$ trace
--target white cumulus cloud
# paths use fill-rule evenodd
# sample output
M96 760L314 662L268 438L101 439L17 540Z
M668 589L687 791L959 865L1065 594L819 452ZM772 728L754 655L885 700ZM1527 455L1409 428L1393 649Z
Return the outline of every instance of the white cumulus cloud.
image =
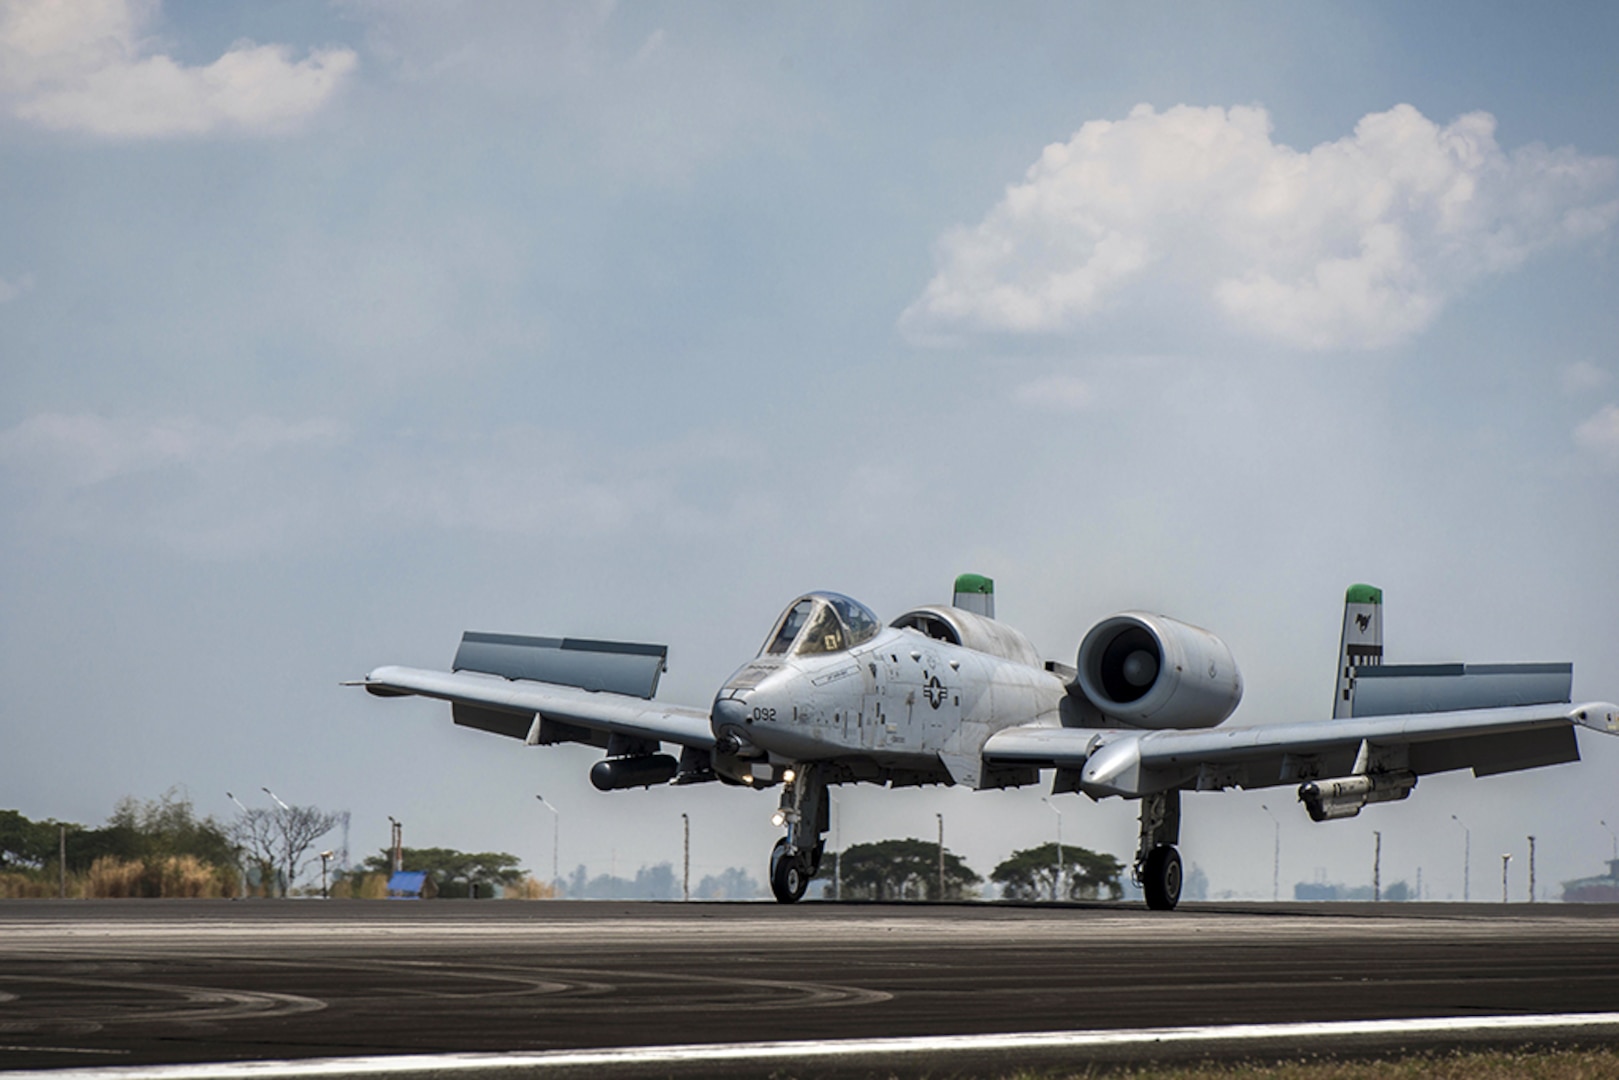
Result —
M18 278L10 281L0 277L0 304L7 304L17 299L32 289L34 284L33 274L24 274Z
M326 446L341 440L344 434L336 424L326 418L291 422L268 417L249 417L231 426L210 424L190 416L152 422L110 418L92 413L40 413L0 433L0 467L40 485L61 488L90 487L119 477L174 468L206 468L226 459L260 458L281 450L311 445Z
M1052 374L1022 383L1013 389L1011 396L1017 403L1040 410L1065 413L1085 411L1093 406L1095 394L1092 387L1085 379L1061 374Z
M1619 404L1610 403L1576 427L1574 434L1575 442L1584 450L1610 465L1619 466Z
M157 0L7 0L0 8L0 105L17 118L45 128L121 138L192 136L218 132L261 133L287 130L325 104L358 63L354 51L344 48L317 49L298 61L286 46L239 43L207 66L187 66L154 49L144 32L158 12Z
M1571 395L1585 394L1605 386L1613 379L1609 372L1591 362L1582 360L1568 365L1563 369L1561 381L1564 390Z
M1403 340L1428 325L1445 304L1481 276L1511 270L1538 250L1604 233L1619 219L1619 161L1531 144L1507 153L1496 141L1494 117L1479 111L1441 127L1407 104L1362 118L1351 135L1304 152L1273 142L1270 117L1262 107L1174 107L1160 113L1142 104L1121 121L1089 121L1067 142L1053 144L978 225L949 232L937 245L937 273L900 320L912 340L934 340L967 334L1070 334L1099 313L1141 297L1141 285L1213 311L1236 329L1300 348L1375 348Z

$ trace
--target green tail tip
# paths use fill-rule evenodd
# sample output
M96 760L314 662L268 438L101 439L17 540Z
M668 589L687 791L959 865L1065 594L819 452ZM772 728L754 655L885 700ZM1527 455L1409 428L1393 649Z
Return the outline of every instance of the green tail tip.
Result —
M982 575L970 573L958 575L955 582L954 591L958 594L978 594L993 595L994 590L992 579Z
M1355 603L1381 605L1382 601L1382 590L1375 586L1364 584L1354 584L1349 587L1346 594L1346 603Z

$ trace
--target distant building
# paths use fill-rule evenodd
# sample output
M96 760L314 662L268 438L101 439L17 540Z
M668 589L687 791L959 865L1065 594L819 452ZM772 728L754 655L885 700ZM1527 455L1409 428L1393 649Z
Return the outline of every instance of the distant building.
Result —
M1606 876L1586 878L1563 883L1563 893L1562 898L1564 902L1619 902L1619 859L1608 860L1609 871Z

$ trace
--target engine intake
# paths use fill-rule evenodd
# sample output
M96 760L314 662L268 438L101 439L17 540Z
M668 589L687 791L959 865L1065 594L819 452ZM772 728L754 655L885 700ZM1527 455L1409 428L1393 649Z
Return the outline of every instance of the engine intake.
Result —
M1125 612L1101 621L1089 631L1078 650L1076 687L1102 714L1119 723L1145 728L1199 728L1217 725L1233 713L1242 695L1242 677L1226 644L1212 633L1168 617L1140 612Z

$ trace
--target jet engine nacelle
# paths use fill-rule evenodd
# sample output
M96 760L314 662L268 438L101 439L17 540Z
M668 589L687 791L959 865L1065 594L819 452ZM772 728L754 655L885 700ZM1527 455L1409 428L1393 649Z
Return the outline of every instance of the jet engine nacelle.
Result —
M1236 709L1242 694L1242 677L1226 644L1210 632L1165 616L1127 611L1104 620L1092 628L1081 643L1077 659L1077 685L1094 706L1109 719L1131 726L1149 728L1200 728L1218 725Z
M668 754L651 754L603 759L595 763L590 770L590 780L598 790L607 791L650 786L667 782L675 776L678 770L678 761Z
M1332 779L1306 782L1300 786L1298 796L1315 822L1353 817L1368 803L1402 800L1408 796L1417 783L1417 776L1408 770L1371 775L1357 775Z

